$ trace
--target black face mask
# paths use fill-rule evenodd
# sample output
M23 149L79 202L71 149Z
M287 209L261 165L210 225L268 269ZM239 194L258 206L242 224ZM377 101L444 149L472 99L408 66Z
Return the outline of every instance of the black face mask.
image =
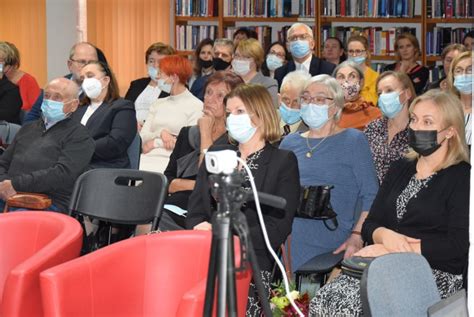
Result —
M213 66L213 60L204 60L200 58L198 60L199 65L203 68L206 69L212 66Z
M214 58L212 62L213 62L213 66L216 71L219 71L227 69L230 65L232 63L224 61L220 58Z
M436 150L440 148L441 144L437 142L437 138L438 132L437 130L418 130L416 131L410 128L408 130L408 145L416 152L422 156L428 156L435 152Z

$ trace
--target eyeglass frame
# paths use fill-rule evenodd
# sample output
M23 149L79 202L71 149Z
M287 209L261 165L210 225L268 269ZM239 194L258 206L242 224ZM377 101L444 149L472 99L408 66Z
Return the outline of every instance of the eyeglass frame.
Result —
M453 70L453 75L456 76L465 74L468 75L472 75L472 65L471 65L469 66L468 66L464 69L458 66Z
M334 98L319 95L317 96L312 96L308 93L304 93L299 97L300 103L301 104L308 104L323 105L328 105L330 104L326 104L326 100L334 101Z

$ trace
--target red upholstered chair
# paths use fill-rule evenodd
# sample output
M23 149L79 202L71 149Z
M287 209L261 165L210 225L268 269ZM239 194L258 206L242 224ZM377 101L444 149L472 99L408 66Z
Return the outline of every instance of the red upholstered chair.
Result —
M24 211L12 213L0 214L0 316L26 316L30 317L43 316L42 304L40 288L39 275L44 270L62 263L79 256L82 243L82 229L78 221L69 216L53 212L39 211Z
M48 270L41 274L41 286L45 316L184 316L182 317L202 316L210 251L211 232L201 231L172 231L124 240ZM237 273L238 312L240 316L245 316L249 284L251 277L250 270L244 273ZM240 252L236 252L236 261L240 261Z

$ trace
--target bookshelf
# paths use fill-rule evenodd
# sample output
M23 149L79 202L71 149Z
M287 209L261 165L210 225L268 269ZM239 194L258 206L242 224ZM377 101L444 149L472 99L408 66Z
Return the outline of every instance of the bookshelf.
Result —
M224 37L231 34L232 30L241 26L260 28L261 34L267 34L266 43L278 40L279 32L296 22L303 22L313 27L316 39L315 54L321 56L325 30L331 36L331 30L344 27L350 31L351 26L356 32L367 32L373 41L377 33L392 30L400 30L401 26L411 28L419 40L422 51L420 62L427 66L438 62L443 42L447 40L459 42L465 31L473 28L474 0L331 0L174 0L175 6L174 24L175 28L175 46L181 54L190 55L194 46L201 40L200 35L212 34L216 37ZM375 50L372 54L372 60L378 62L391 62L395 60L394 52L390 51L382 54L374 54ZM215 28L212 32L207 33L199 28Z

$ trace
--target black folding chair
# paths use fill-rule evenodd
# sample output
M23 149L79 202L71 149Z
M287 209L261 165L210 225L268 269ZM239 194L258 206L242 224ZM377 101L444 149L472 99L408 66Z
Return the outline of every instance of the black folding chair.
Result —
M77 178L73 191L69 207L69 214L79 219L84 226L84 216L111 224L127 225L152 224L151 230L157 229L167 191L167 179L163 174L129 169L95 169L86 172ZM111 230L109 225L109 238L98 243L98 234L103 234L104 230L99 230L95 233L85 237L85 248L82 253L87 253L110 243Z

